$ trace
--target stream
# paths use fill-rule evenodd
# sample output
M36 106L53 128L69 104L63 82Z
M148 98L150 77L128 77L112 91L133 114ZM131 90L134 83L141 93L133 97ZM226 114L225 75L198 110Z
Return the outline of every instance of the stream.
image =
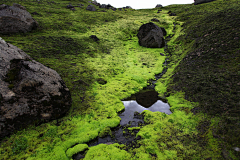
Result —
M127 98L121 100L125 106L125 110L119 114L120 119L121 117L120 125L116 127L111 129L111 134L103 137L98 137L91 141L87 143L89 147L98 145L99 144L111 144L115 143L124 144L127 146L127 150L131 148L137 148L141 146L136 142L142 138L135 135L140 131L136 128L129 130L128 128L144 126L144 116L140 114L145 110L148 110L154 112L158 111L163 112L167 114L173 114L170 110L170 106L168 104L166 100L158 96L158 92L155 91L155 84L162 76L164 74L167 72L167 66L169 58L166 57L164 64L163 62L164 68L161 73L155 75L155 80L152 79L148 80L149 85L145 87L139 92L134 94ZM72 157L74 160L78 160L85 157L87 150L86 151L80 152L73 155ZM165 47L163 51L168 52L168 48L167 43L172 37L168 35L165 40ZM175 32L175 22L174 25L173 32ZM162 53L160 53L161 56L166 56ZM171 53L168 54L171 55Z

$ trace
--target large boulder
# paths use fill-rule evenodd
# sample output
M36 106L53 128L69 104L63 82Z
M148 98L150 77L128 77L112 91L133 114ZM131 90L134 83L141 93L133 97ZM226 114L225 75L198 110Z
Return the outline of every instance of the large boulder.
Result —
M13 6L9 6L4 4L0 5L0 34L9 34L23 32L25 33L37 28L38 26L38 22L32 18L31 14L26 10L26 8L18 4L14 3L13 2Z
M132 7L130 6L126 6L126 9L132 9Z
M144 24L141 26L139 30L137 35L139 40L139 45L149 48L160 48L165 46L164 38L163 37L163 33L160 27L159 27L155 24L151 22L150 23Z
M92 11L96 11L96 8L92 5L88 5L86 9L87 10Z
M155 8L162 8L163 6L161 4L157 4Z
M206 3L211 2L216 0L194 0L194 5L203 4L201 3Z
M13 45L4 41L0 38L0 139L14 132L15 131L25 127L30 124L38 124L59 118L65 115L70 108L72 101L70 92L61 78L57 72L34 60L24 52L20 49Z
M112 5L108 4L109 5L103 4L99 6L99 8L112 9L114 8Z

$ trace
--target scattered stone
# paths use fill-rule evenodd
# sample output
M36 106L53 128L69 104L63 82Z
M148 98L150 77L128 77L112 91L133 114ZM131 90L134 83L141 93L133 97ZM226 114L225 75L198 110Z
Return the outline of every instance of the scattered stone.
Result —
M164 7L160 4L157 4L155 8L159 8Z
M163 36L163 32L161 28L160 28L155 24L151 22L150 23L144 24L141 26L139 30L137 35L139 40L139 45L150 48L160 48L165 46L165 44Z
M95 80L98 82L98 83L103 85L107 83L107 81L102 78L99 78Z
M158 13L161 13L159 12L163 10L158 10L157 14Z
M201 3L206 3L211 2L216 0L194 0L194 5L203 4Z
M170 13L169 16L176 16L176 14L174 13Z
M238 147L233 147L233 148L235 151L240 152L240 148Z
M37 28L38 26L38 22L33 19L31 15L26 9L26 8L18 4L14 3L13 2L13 6L9 6L4 4L0 5L0 33L3 34L9 34L22 32L25 33Z
M81 4L77 4L79 5L75 7L83 7L85 5Z
M156 18L154 18L152 19L150 20L156 22L161 22Z
M74 5L73 7L70 3L69 5L67 5L68 10L69 9L74 8Z
M36 15L40 15L36 12L32 12L31 14Z
M86 9L87 10L92 11L96 11L96 8L92 5L88 5Z
M91 35L90 38L91 38L95 41L99 41L99 40L96 35Z
M169 13L168 11L169 16L176 16L176 14L171 12L170 10Z
M96 2L98 1L94 1L92 2L91 3L98 6L102 5L99 3Z
M34 60L24 52L20 49L15 46L0 39L0 46L1 50L0 59L0 139L11 134L15 131L26 127L31 124L38 122L47 122L54 119L61 118L70 109L72 101L70 92L61 78L57 72Z

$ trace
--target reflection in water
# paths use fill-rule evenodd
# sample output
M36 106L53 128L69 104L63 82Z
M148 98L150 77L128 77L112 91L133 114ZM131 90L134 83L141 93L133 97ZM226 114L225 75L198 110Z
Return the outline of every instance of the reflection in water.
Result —
M130 123L128 122L133 122L137 123L141 121L142 120L136 119L134 117L134 112L138 112L140 113L145 110L148 110L153 112L160 111L158 112L163 112L167 114L172 114L172 112L170 110L170 105L169 107L168 103L165 103L159 100L156 101L151 107L147 108L144 107L138 104L136 101L132 100L130 101L122 101L125 107L125 111L121 114L119 115L121 119L120 125L126 125Z

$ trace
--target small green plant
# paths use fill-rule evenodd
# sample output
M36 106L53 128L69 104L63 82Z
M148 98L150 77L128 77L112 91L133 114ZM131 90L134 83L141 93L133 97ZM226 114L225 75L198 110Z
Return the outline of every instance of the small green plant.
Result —
M11 85L8 85L9 90L10 89L14 88L14 84L9 84Z
M57 134L57 126L56 128L52 128L47 131L44 135L44 137L55 137Z
M14 155L18 154L23 151L26 150L27 146L28 148L27 138L23 137L21 137L19 138L14 141L12 151Z

